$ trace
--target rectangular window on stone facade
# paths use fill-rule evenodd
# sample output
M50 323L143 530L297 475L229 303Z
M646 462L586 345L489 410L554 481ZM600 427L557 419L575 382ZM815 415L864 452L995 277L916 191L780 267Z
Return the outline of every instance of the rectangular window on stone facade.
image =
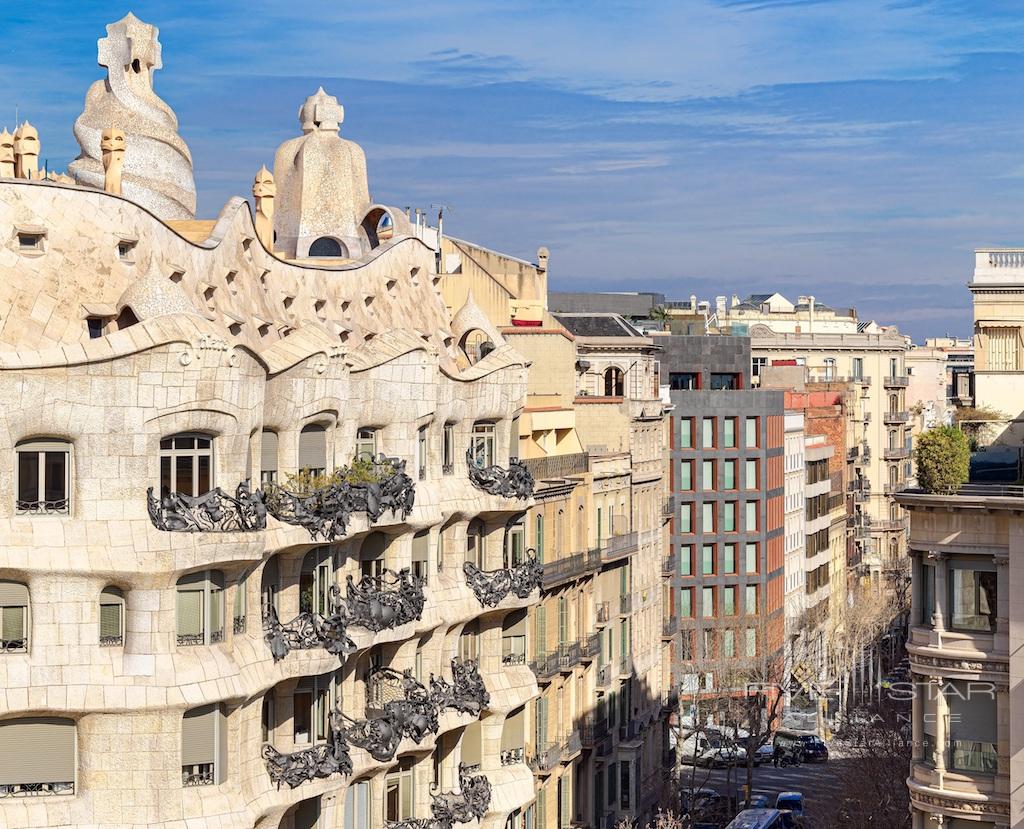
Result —
M744 555L745 561L745 572L748 574L753 574L757 572L758 568L758 546L756 542L750 542L745 545Z
M754 501L745 502L745 523L744 527L747 532L752 532L758 530L758 502Z
M493 424L485 423L478 423L473 426L471 449L471 454L474 464L479 468L484 468L495 464L495 432Z
M952 629L976 631L995 631L997 607L997 576L993 565L953 559L949 565L949 624Z
M377 434L378 430L371 427L361 427L356 431L355 450L355 458L359 460L368 460L374 458L378 452L377 441Z
M324 475L327 465L327 449L326 430L324 426L317 424L309 424L301 430L299 439L298 465L300 473L305 473L312 477Z
M736 544L732 543L728 543L723 546L723 569L726 574L736 574Z
M715 464L714 460L702 460L701 487L703 491L714 491L716 487Z
M454 428L454 424L450 423L446 423L443 428L442 445L442 473L445 475L451 475L454 471L455 447Z
M744 461L744 488L750 490L754 490L758 489L758 464L757 460L748 459Z
M756 448L759 444L758 417L745 417L745 448Z
M737 417L727 417L723 419L723 436L722 445L726 448L736 448L737 444Z
M723 631L722 644L723 656L726 658L731 658L735 657L735 632L728 629Z
M701 610L703 618L713 618L715 615L715 600L713 587L704 587L702 590L702 605Z
M27 651L29 594L27 586L19 582L4 580L0 580L0 653L22 652Z
M723 468L723 490L732 490L736 489L736 460L726 460L722 462Z
M681 618L690 618L693 614L692 606L693 596L693 588L682 588L680 591L680 600L679 605Z
M682 417L680 420L680 448L693 448L694 444L693 439L693 431L694 419L691 417Z
M736 614L736 586L727 586L723 588L723 615L732 616Z
M679 567L680 575L687 576L692 575L692 545L681 545L679 549Z
M757 654L756 639L756 629L752 628L747 628L745 632L745 656L749 658L755 657Z
M184 786L212 785L225 780L227 724L223 704L210 704L186 711L183 717L181 731L181 758L182 782Z
M16 512L21 513L67 514L69 510L70 476L70 443L55 440L37 440L20 443L17 448L17 489Z
M263 430L261 434L260 461L261 461L260 476L261 483L267 483L276 482L278 475L278 433L268 430Z
M682 503L680 506L680 520L679 533L689 533L693 532L693 523L694 503Z
M422 427L418 430L417 441L417 454L418 476L419 480L425 480L427 476L428 452L428 431L427 427Z
M683 491L693 491L693 460L683 460L680 464L680 474L679 489Z
M758 612L758 591L756 585L747 585L745 588L745 603L744 612L748 615L756 615Z
M702 420L702 448L715 448L715 417L704 417Z
M703 575L713 575L715 571L715 548L713 544L706 544L702 546L702 567L701 571Z
M723 512L723 517L722 532L736 532L736 502L723 502L722 506Z
M712 502L706 502L702 504L702 521L701 532L706 533L715 533L715 504Z

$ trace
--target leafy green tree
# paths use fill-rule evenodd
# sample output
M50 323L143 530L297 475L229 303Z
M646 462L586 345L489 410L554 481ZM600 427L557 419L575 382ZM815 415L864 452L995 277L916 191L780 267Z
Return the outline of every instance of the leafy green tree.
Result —
M940 426L924 432L918 439L915 454L918 482L925 491L931 493L953 493L968 480L970 454L968 438L960 429L950 426Z

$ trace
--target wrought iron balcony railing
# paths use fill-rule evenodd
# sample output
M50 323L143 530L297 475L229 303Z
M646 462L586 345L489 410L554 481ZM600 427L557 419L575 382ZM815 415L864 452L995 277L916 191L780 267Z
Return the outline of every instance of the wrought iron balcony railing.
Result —
M548 588L564 581L582 576L599 568L601 563L599 551L592 550L584 553L579 553L545 562L543 566L542 586Z
M556 650L539 654L534 659L530 661L530 667L538 680L548 680L560 672L560 667L559 652Z
M466 453L469 480L477 488L489 494L508 498L527 499L532 496L534 488L534 478L525 465L517 459L510 460L509 467L505 469L497 465L479 466L474 459L471 446Z
M500 752L500 762L502 766L507 766L524 763L525 759L525 751L523 747L518 747L511 749L505 749Z
M668 639L672 638L679 630L679 618L674 616L673 617L663 620L662 637Z
M596 686L599 688L606 688L611 684L613 672L612 666L610 664L599 667L596 678Z
M147 490L148 511L153 524L158 530L172 532L245 532L265 529L267 508L264 503L264 494L259 490L252 492L247 481L239 484L233 497L218 487L202 495L192 497L178 492L170 492L157 498L152 487Z
M911 454L911 449L904 447L899 447L895 448L889 448L883 449L883 460L900 460L909 458Z
M676 552L672 552L662 558L662 565L661 570L663 574L674 574L677 572L678 562L678 556Z
M599 603L596 608L596 620L598 625L606 625L610 620L610 604L607 600Z
M561 761L566 762L570 761L572 757L579 753L582 749L582 743L580 734L577 730L573 730L567 737L562 746L561 757Z
M629 532L621 535L613 536L607 539L603 546L599 547L601 558L603 562L608 562L617 560L638 550L639 537L637 532Z
M528 599L531 593L541 585L543 577L543 567L536 561L532 548L527 551L527 558L521 563L508 568L489 571L481 570L471 562L464 562L463 567L467 585L471 588L482 606L494 607L511 593L521 599Z
M591 661L599 655L601 647L600 634L596 633L590 634L580 641L580 657L582 661Z
M525 635L502 636L502 666L526 665L526 639Z
M886 376L883 380L883 386L890 388L899 388L908 386L909 382L909 377L904 375L905 376Z
M490 696L481 677L477 661L452 658L450 665L453 679L451 683L442 677L435 677L432 673L429 681L430 689L430 698L440 711L451 709L464 714L479 717L481 713L490 703Z
M386 829L451 829L456 824L467 823L481 819L489 808L492 796L491 785L484 775L476 774L479 768L466 764L459 764L459 792L433 793L431 806L432 818L426 819L413 818L400 821L387 821L385 825Z
M539 744L536 748L536 754L527 762L534 771L544 772L551 771L560 761L562 754L562 745L558 742L546 742Z
M909 411L887 411L883 413L883 422L887 424L899 424L908 422L909 418Z
M331 654L343 657L355 650L355 644L347 633L350 617L339 587L332 584L328 597L329 612L326 616L312 612L302 612L286 625L279 621L276 608L270 602L264 607L263 614L264 638L268 645L275 662L280 661L292 650L305 650L323 647Z
M349 624L366 628L374 632L392 628L420 619L425 603L424 585L422 579L413 574L408 567L398 571L384 570L381 576L365 575L356 583L350 574L347 578L347 605L349 617Z
M342 716L336 709L330 715L330 732L327 742L289 753L280 752L270 744L263 745L262 753L271 780L279 788L283 784L293 789L305 782L317 779L327 779L336 774L351 775L353 768Z
M280 521L305 528L314 540L332 541L344 536L352 513L365 512L372 524L388 511L407 518L413 508L415 497L415 484L405 470L406 464L404 460L389 458L381 454L371 460L370 481L359 480L356 473L345 467L337 470L322 484L308 491L291 491L273 482L267 483L264 498L267 511Z

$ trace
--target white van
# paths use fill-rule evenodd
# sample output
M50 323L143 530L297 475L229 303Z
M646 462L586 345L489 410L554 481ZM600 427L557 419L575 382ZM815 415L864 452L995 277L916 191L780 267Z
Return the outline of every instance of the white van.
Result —
M712 731L701 731L699 732L689 732L679 745L679 756L682 761L692 763L699 766L714 766L723 767L735 764L744 764L746 760L746 753L744 749L731 743L720 732Z

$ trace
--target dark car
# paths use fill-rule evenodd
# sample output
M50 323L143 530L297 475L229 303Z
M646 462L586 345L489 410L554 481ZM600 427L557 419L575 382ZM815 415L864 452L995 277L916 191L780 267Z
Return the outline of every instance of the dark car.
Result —
M784 730L780 730L775 735L774 744L776 751L776 756L780 758L797 757L802 762L823 762L828 760L828 748L818 735Z

